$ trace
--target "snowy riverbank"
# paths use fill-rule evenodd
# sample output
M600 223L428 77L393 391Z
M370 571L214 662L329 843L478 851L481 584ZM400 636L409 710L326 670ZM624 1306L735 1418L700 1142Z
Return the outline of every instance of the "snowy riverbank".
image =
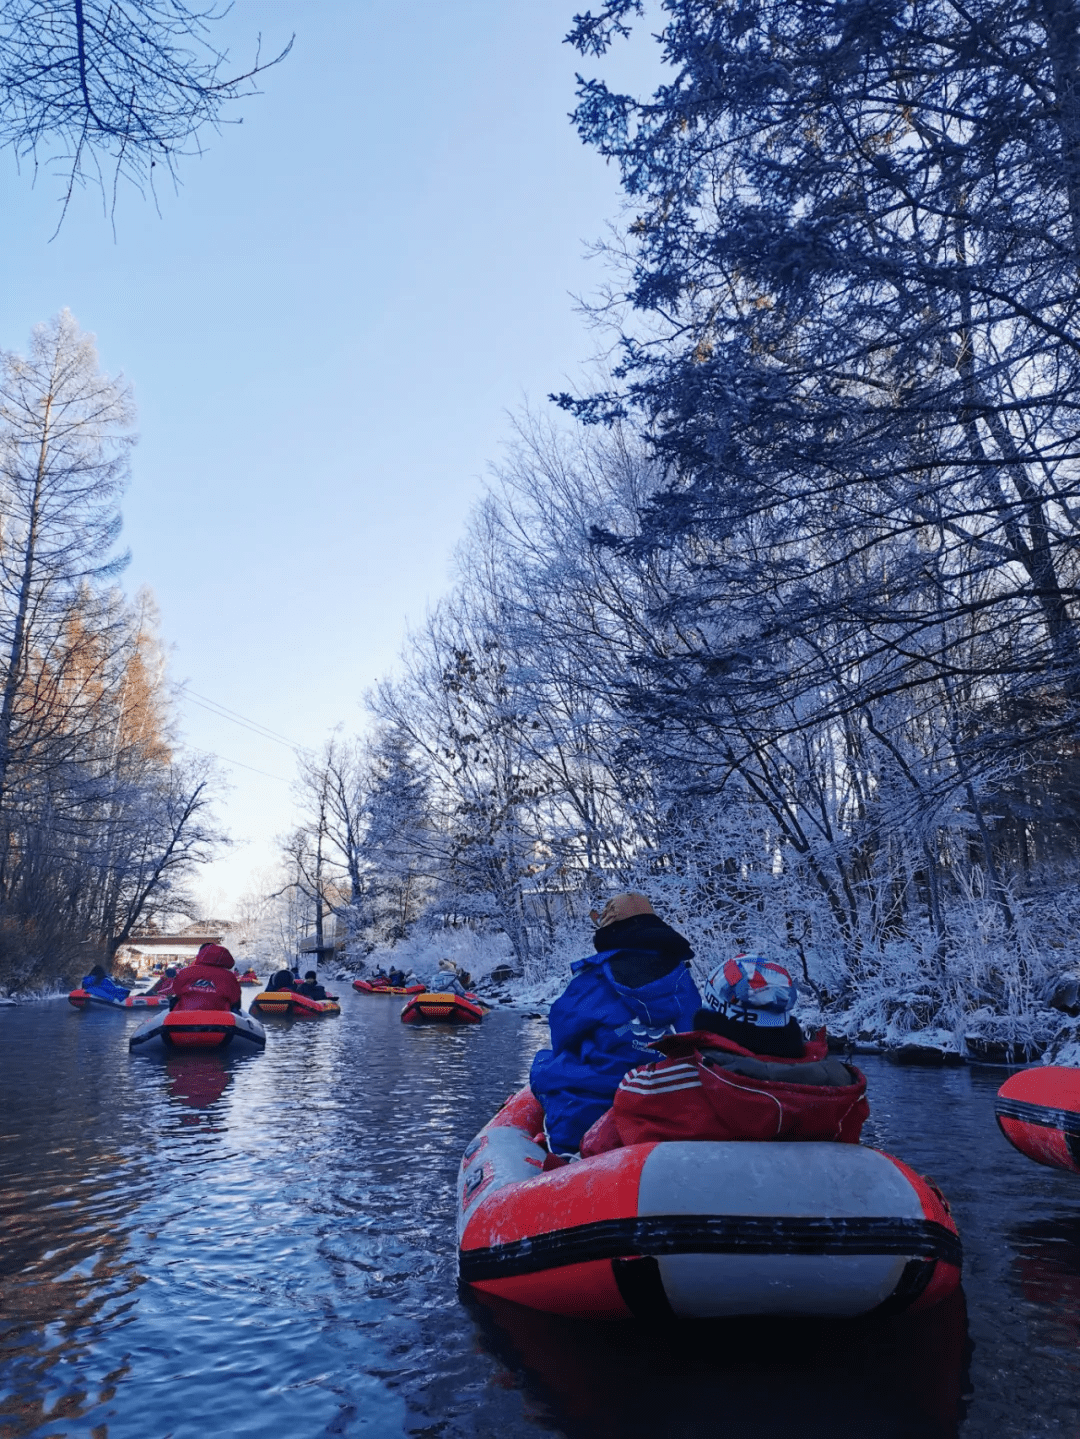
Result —
M1080 1066L1080 980L1069 966L1041 986L1041 999L1017 1006L1014 1014L1000 1013L992 1006L943 1002L923 977L898 968L892 975L880 975L834 999L823 988L803 983L797 1017L808 1032L825 1025L836 1050L853 1054L882 1054L900 1063L942 1065L976 1062L1004 1064L1042 1063ZM544 1017L570 978L572 963L586 952L580 936L572 936L529 975L517 973L506 936L478 934L466 929L416 935L391 947L376 948L361 964L334 967L327 974L343 985L357 976L396 966L414 973L430 987L436 980L440 960L449 959L471 976L471 984L490 1006ZM46 993L19 993L11 997L17 1005L64 998L66 991L50 986ZM695 976L702 985L709 967L695 962ZM698 954L713 947L697 942Z
M925 979L898 966L895 973L882 975L836 1000L804 983L797 1017L808 1032L824 1025L837 1049L857 1054L883 1054L901 1063L943 1065L971 1062L1010 1064L1039 1062L1080 1066L1080 1016L1067 1012L1079 1008L1080 982L1065 972L1045 991L1055 1002L1032 1002L1011 1014L1002 1014L988 1004L943 1003ZM476 991L492 1006L545 1016L571 976L571 963L586 951L577 937L548 957L542 974L517 974L506 938L462 930L415 936L394 946L375 949L362 966L343 974L343 980L393 964L431 983L441 959L448 958L469 973ZM694 965L699 984L705 981L706 967Z

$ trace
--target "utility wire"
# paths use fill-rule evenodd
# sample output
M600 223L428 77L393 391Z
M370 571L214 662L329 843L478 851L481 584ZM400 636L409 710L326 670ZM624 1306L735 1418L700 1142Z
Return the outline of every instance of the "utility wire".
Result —
M200 701L207 703L219 709L230 716L257 727L273 737L295 749L302 748L297 743L273 729L234 710L209 697L201 695L185 687L185 692L191 694Z
M180 686L180 693L201 707L218 716L282 745L297 753L303 747L257 721L253 720L234 711L216 701L200 695L185 686Z
M194 698L189 694L185 694L185 698L199 707L214 715L247 730L260 738L276 743L296 752L297 747L286 741L279 739L274 735L266 732L254 724L234 717L223 710Z
M203 753L209 754L226 764L234 765L275 780L284 784L290 784L291 781L249 765L243 762L236 761L212 751L203 751Z

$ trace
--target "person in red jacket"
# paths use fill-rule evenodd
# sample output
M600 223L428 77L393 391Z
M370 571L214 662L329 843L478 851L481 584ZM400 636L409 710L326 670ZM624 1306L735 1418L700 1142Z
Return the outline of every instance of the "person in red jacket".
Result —
M856 1143L868 1113L865 1077L855 1067L829 1055L824 1030L808 1042L790 1012L798 997L797 987L785 967L758 955L740 955L720 967L708 980L703 995L706 1007L696 1013L693 1032L664 1037L653 1045L665 1057L631 1070L623 1079L608 1110L585 1135L580 1149L583 1158L627 1145L665 1140L827 1140Z
M215 944L204 944L198 952L194 963L180 971L173 982L172 994L176 997L173 1008L182 1011L209 1010L233 1010L239 1012L241 1008L241 987L233 970L234 958L226 948Z

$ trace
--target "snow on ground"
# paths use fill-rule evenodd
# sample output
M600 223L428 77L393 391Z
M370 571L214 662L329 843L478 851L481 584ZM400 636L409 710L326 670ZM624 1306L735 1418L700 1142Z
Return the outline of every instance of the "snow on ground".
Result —
M415 934L393 945L379 945L364 960L364 972L398 967L407 973L411 971L426 982L437 972L440 960L449 959L470 974L477 983L501 966L514 967L511 947L505 934L482 934L463 928Z
M925 1049L947 1055L969 1055L968 1038L985 1052L1015 1046L1018 1055L1043 1056L1043 1062L1080 1067L1080 1019L1073 1020L1030 995L1012 1014L999 1014L990 1005L971 1006L979 987L957 983L938 988L929 982L919 956L898 953L876 974L849 988L845 1000L822 1002L805 983L795 1015L808 1034L826 1026L831 1037L845 1041L857 1051ZM492 979L493 971L517 968L507 936L464 929L419 932L393 946L379 946L354 973L363 973L396 965L429 983L437 973L440 959L448 958L470 974L475 990L494 1007L544 1015L569 982L572 962L591 952L590 933L567 933L553 951L511 978ZM715 935L693 936L699 956L692 967L700 988L723 950ZM838 977L816 955L810 967L817 984L835 985ZM800 965L790 964L801 984Z
M1070 1067L1080 1067L1080 1019L1069 1019L1059 1016L1062 1020L1060 1027L1043 1055L1042 1063Z

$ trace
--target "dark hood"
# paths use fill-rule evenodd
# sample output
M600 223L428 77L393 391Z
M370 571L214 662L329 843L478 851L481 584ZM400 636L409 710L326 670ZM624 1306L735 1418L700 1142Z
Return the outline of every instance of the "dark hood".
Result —
M680 959L689 959L693 957L693 952L687 940L655 915L636 915L607 925L594 932L594 947L598 953L624 949L646 950Z
M629 988L639 988L660 978L693 957L693 951L687 940L655 915L636 915L607 925L594 932L594 945L598 954L618 951L609 962L613 979Z

